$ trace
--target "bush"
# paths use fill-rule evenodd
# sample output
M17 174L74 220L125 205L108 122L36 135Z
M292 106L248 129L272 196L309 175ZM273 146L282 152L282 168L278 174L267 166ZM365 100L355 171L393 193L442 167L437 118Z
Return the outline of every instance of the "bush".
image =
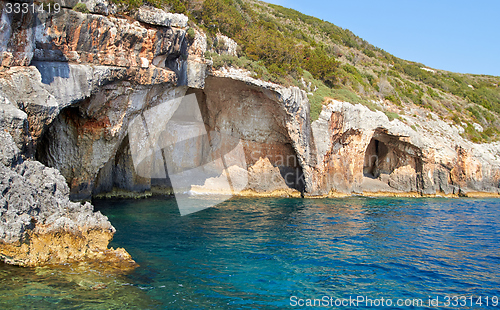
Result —
M375 56L376 58L376 55L372 50L364 49L363 52L366 56L374 58Z
M467 124L467 127L465 128L465 132L464 134L467 138L473 142L478 143L482 142L483 140L482 136L481 136L471 124Z
M191 40L193 40L195 37L195 32L193 28L189 28L186 33L187 38Z
M213 36L219 31L235 40L241 48L238 54L246 56L251 60L261 62L266 66L274 81L297 78L305 70L310 71L316 79L320 79L330 86L334 85L336 81L336 71L339 64L328 51L300 32L295 29L290 29L276 21L276 19L266 14L255 11L245 2L237 0L204 0L201 15L201 22ZM271 5L270 6L288 18L290 13L298 18L303 18L316 22L315 18L311 18L294 11Z
M125 5L128 9L136 8L146 3L151 5L157 8L168 8L169 12L176 13L180 13L185 14L189 16L190 15L187 8L191 1L189 0L112 0L113 3Z
M459 115L455 114L453 114L452 119L455 124L460 125L461 125L462 121Z
M399 119L400 117L398 113L388 111L384 111L384 114L388 117L389 121L391 121L395 119Z
M391 94L392 95L385 96L385 99L390 101L395 104L399 106L401 106L401 102L400 101L395 95Z
M81 2L78 2L73 8L73 10L79 12L84 13L88 13L90 12L87 8L86 4Z

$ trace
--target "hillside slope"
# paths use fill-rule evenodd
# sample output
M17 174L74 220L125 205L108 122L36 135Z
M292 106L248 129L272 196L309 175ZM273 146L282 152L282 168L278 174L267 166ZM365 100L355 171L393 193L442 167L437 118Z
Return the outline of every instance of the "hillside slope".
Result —
M288 86L293 85L307 91L310 99L312 120L317 119L322 107L329 98L363 104L374 110L380 110L386 113L390 119L406 114L432 117L431 111L440 118L458 126L464 137L474 142L484 142L497 141L500 137L500 124L498 116L500 112L500 77L481 75L462 74L429 68L422 64L401 59L374 46L347 30L321 20L284 7L253 0L150 0L154 5L166 7L172 11L188 14L195 23L209 34L209 51L206 56L214 61L214 67L228 66L241 67L254 72L255 77ZM214 52L224 49L225 42L216 39L219 32L238 42L237 57Z

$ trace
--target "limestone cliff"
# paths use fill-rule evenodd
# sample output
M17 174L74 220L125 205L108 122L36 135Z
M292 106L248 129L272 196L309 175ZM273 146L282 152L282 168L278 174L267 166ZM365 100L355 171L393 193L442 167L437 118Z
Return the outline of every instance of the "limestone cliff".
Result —
M186 84L188 79L179 75L181 49L186 49L185 36L186 16L162 13L168 26L150 25L136 21L97 14L83 14L63 7L60 13L36 12L21 13L9 12L2 1L1 5L0 46L1 69L0 76L0 123L2 135L1 184L0 259L10 263L28 266L82 260L105 260L133 264L132 258L122 249L115 250L106 248L115 231L105 216L93 212L92 205L71 202L68 197L90 198L91 186L98 172L117 151L125 133L129 117L144 108L154 98L160 99L186 89L182 87L174 87L181 76ZM44 163L58 169L49 168L32 159L43 159ZM62 122L67 125L60 131L55 130ZM137 19L147 18L147 13Z
M225 174L249 172L243 195L321 196L342 194L431 195L471 195L479 192L497 195L500 181L499 143L478 145L463 139L456 128L437 118L431 120L415 115L391 121L381 112L373 112L364 106L334 101L324 106L319 119L311 124L308 94L296 87L286 87L252 78L249 72L232 68L213 69L204 57L207 46L205 33L192 27L194 35L186 36L189 28L187 17L144 6L129 14L119 14L117 7L103 0L86 1L91 13L85 14L71 10L69 0L60 13L9 14L2 5L0 28L0 135L2 142L0 173L2 192L0 199L0 258L10 263L29 265L85 259L109 259L113 256L130 262L130 257L122 250L106 250L107 245L114 232L113 226L99 213L93 213L91 204L70 202L108 195L137 196L173 192L169 177L149 178L137 173L128 134L130 122L162 104L192 94L196 95L202 126L183 120L182 114L167 133L175 141L175 132L183 130L195 133L189 148L200 156L179 152L173 155L179 168L194 168L213 159L207 149L217 142L217 136L211 136L207 145L201 132L225 132L242 142L245 161L197 186L201 190L216 191ZM235 41L218 36L231 43L218 53L236 54ZM172 118L182 100L164 113ZM156 118L160 126L169 120Z
M390 121L384 113L371 111L366 107L343 102L332 101L323 110L318 120L313 123L313 133L318 149L318 164L315 168L315 188L319 193L338 192L352 192L363 193L384 192L388 194L401 194L406 193L422 195L472 195L476 192L498 194L500 165L499 158L499 143L477 145L466 140L459 135L458 128L451 126L437 117L432 119L416 116L403 116L404 123L398 119Z

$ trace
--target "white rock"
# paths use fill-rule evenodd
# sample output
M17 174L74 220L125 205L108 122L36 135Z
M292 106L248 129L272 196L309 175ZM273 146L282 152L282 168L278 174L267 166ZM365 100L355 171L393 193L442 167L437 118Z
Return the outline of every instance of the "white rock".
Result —
M421 69L428 72L435 73L437 72L435 70L423 67Z
M217 44L216 52L220 54L220 55L224 55L237 56L237 50L238 44L232 39L228 37L221 34L217 34L215 40Z
M484 130L483 128L480 124L474 123L473 123L473 127L474 127L476 131L481 132L485 131Z
M161 9L156 8L147 6L140 7L135 15L135 18L140 21L148 24L161 26L182 28L187 27L188 17L182 14L168 13Z

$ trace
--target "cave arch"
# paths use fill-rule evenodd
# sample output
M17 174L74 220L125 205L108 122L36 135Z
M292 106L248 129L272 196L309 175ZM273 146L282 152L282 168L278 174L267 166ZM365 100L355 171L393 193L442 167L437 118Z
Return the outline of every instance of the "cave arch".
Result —
M378 127L375 131L370 141L365 150L363 168L363 176L366 178L375 179L384 183L394 189L407 192L414 192L419 191L422 187L422 172L423 168L422 157L422 151L417 147L409 142L407 137L391 135L384 129Z
M207 131L228 132L233 136L242 140L247 167L253 166L262 158L267 158L273 167L278 168L281 175L287 186L300 192L305 193L305 182L303 170L287 128L286 111L260 87L253 86L241 81L225 78L208 76L203 90L190 88L186 94L195 93L200 107Z
M168 176L163 180L141 178L134 172L129 140L126 134L126 125L137 112L126 110L131 108L127 103L135 94L124 93L121 97L112 96L116 88L121 89L119 84L105 86L100 92L63 110L47 130L36 152L37 159L49 166L58 168L65 177L70 187L72 200L84 200L99 196L134 196L134 193L146 194L158 192L167 194L172 192ZM267 158L289 188L304 192L305 188L304 174L292 140L288 134L286 112L266 91L261 88L228 78L207 77L204 89L187 88L181 93L182 87L164 89L158 87L136 89L137 98L160 98L163 93L168 95L167 99L195 93L202 116L206 131L224 132L242 140L246 159L247 168L257 163L260 158ZM116 121L115 110L117 106L125 117L119 134L110 135L110 128ZM150 103L145 101L142 105L146 110ZM151 107L159 103L152 102Z

